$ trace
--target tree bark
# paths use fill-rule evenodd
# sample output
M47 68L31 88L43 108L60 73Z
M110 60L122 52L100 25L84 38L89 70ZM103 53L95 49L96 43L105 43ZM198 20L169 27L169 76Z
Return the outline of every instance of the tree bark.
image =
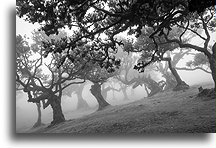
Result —
M214 89L215 87L216 82L215 75L216 74L215 71L216 67L215 62L215 54L216 48L216 44L215 42L212 48L212 55L211 56L207 56L209 60L211 72L214 83Z
M215 58L213 57L209 60L210 64L210 68L212 73L211 72L214 83L214 88L216 84L215 73L216 75L215 71L216 67L215 62Z
M151 91L148 95L148 97L150 97L158 93L159 92L163 91L162 90L158 83L155 81L150 77L149 76L146 80L146 83L145 83L150 90Z
M177 83L174 76L169 72L167 70L167 72L163 74L163 76L166 80L166 84L164 90L166 90L173 89L177 84Z
M187 84L183 81L182 80L179 75L176 69L172 66L171 59L169 56L168 58L164 58L164 60L166 60L168 62L169 68L174 77L175 77L177 84L173 89L173 91L176 91L189 89L189 85Z
M98 110L101 110L110 105L109 103L105 101L101 93L101 85L98 84L100 83L94 83L91 87L90 91L91 91L92 94L96 99L99 105Z
M54 95L52 96L52 100L50 100L50 104L53 110L53 122L52 120L51 125L59 124L60 123L65 121L65 118L62 111L60 98L58 96Z

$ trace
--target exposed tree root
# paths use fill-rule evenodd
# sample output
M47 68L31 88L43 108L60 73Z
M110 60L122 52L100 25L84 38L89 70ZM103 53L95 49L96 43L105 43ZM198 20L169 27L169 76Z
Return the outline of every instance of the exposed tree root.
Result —
M181 84L177 84L175 88L173 88L173 92L174 91L186 90L190 88L188 84L186 84L183 80Z

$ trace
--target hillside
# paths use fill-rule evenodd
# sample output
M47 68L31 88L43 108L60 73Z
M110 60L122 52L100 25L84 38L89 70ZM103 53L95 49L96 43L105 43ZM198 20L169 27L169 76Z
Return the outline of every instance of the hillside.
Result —
M157 133L195 133L193 132L203 133L216 132L215 125L215 99L201 98L197 98L196 95L198 92L198 86L192 86L189 90L185 91L174 92L170 91L160 93L152 97L146 98L133 102L127 104L114 106L110 106L105 109L101 111L95 112L77 119L69 120L63 123L50 128L42 127L39 129L28 131L35 133L70 133L74 135L80 134L84 135L89 134L134 134Z

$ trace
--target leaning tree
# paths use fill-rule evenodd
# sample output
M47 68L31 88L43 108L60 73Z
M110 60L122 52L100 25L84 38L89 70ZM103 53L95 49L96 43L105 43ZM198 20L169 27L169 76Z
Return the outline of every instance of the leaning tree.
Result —
M71 40L71 37L66 36L66 37L56 41L52 40L44 42L43 43L45 52L45 56L49 55L52 50L54 53L62 55L62 57L60 57L60 61L58 64L58 68L68 69L64 68L64 64L67 60L71 64L67 64L68 68L73 70L75 69L74 66L79 66L82 72L76 74L76 77L82 80L87 80L91 81L94 85L92 85L91 92L95 97L97 100L99 104L99 110L103 109L104 107L108 105L108 104L104 99L101 94L101 86L107 79L113 75L120 65L120 60L118 59L114 56L116 47L113 46L112 42L107 40L103 40L100 36L93 40L87 38L77 41L75 46L68 46L68 44ZM78 33L75 35L71 35L77 37Z
M148 37L152 34L153 30L150 28L146 28L142 30L142 34L137 38L137 40L131 48L125 48L126 51L137 52L141 52L141 56L137 64L134 68L142 72L145 68L146 66L142 67L147 63L147 65L149 65L156 62L165 61L168 63L168 67L175 79L176 87L175 85L173 89L174 91L188 89L190 86L183 81L175 68L175 67L178 62L185 54L189 53L190 49L182 53L176 54L172 59L170 51L171 52L179 47L178 46L178 45L174 43L167 43L165 39L164 38L159 36L155 37L154 41L157 42L157 48L155 48L155 43ZM169 84L169 78L170 74L168 72L167 74L167 69L162 70L160 66L160 69ZM169 36L174 36L178 35L179 30L177 32L175 31ZM190 39L186 39L184 42L188 41Z
M64 121L66 121L62 112L61 103L62 91L67 87L73 84L77 84L85 82L83 78L87 71L84 71L85 63L83 64L78 61L79 58L77 56L76 62L72 64L71 61L64 61L64 65L62 59L63 59L61 54L54 54L50 55L50 60L44 63L44 57L42 56L47 56L46 49L42 49L38 48L43 46L36 46L36 45L26 51L26 48L21 48L18 45L16 49L17 56L17 60L16 82L21 86L23 91L28 94L28 102L38 103L42 102L44 109L50 105L53 111L53 121L51 122L51 126ZM51 39L50 42L57 42L56 45L60 45L58 40ZM48 76L42 74L46 68L48 72ZM57 47L52 46L53 49ZM42 68L43 72L40 72ZM23 50L25 51L23 54Z
M100 44L104 47L108 46L116 51L116 44L122 44L114 37L118 34L129 29L129 32L139 36L143 27L152 27L155 31L149 36L153 41L157 51L158 45L154 37L159 34L163 36L168 42L177 43L182 48L192 48L205 54L209 60L213 78L215 83L215 43L212 52L209 52L206 47L208 46L210 38L209 29L214 29L215 23L211 21L213 19L215 2L211 0L162 0L119 0L115 1L111 0L82 0L78 1L60 0L53 1L17 0L17 15L21 17L25 17L29 22L33 23L37 22L42 25L41 29L45 31L47 35L58 33L58 29L66 27L73 30L73 35L66 44L68 54L78 46L77 42L81 40L88 40L88 42L95 41L99 43L102 40L98 40L102 34L105 41L106 39L106 44L102 43ZM204 46L202 47L195 45L182 42L181 38L187 31L191 31L204 40ZM169 34L172 30L173 27L183 28L184 30L178 38L170 39ZM206 38L197 33L194 29L201 26L205 30ZM105 60L109 57L107 52L108 48L102 48L105 54L103 60ZM66 48L62 48L59 52L65 51ZM145 67L149 63L146 63L141 66ZM210 10L206 14L205 10ZM50 50L49 52L54 52L54 50ZM98 45L92 45L96 47Z
M108 79L105 84L104 82L102 86L101 85L101 90L102 96L103 96L105 100L107 100L108 92L112 91L112 99L115 100L116 99L114 93L116 92L120 92L121 90L122 89L118 89L114 86L117 86L115 85L116 83L114 78L113 80L114 76L113 75L113 77Z
M75 85L71 85L65 89L64 88L63 95L69 96L67 97L72 97L72 94L76 94L77 96L77 106L76 108L77 110L82 109L89 109L90 107L85 99L83 98L82 93L84 89L85 85L85 83L81 84Z
M120 83L119 82L120 87L120 91L121 89L125 100L129 100L127 93L127 88L133 85L138 79L136 79L136 75L134 75L135 70L134 72L133 65L135 64L137 57L132 53L128 53L124 52L123 48L121 47L119 47L118 51L115 56L121 59L121 66L119 67L117 75L114 76L114 79L118 80ZM123 39L124 44L128 43L126 39ZM131 73L132 75L130 78Z
M98 110L101 110L110 105L104 98L102 94L102 89L101 87L107 80L115 75L116 75L116 70L120 65L120 60L114 61L114 59L111 59L107 62L109 63L103 63L99 65L100 64L92 64L92 68L91 69L86 76L86 79L92 82L93 84L90 90L92 94L97 100L99 107L98 105ZM115 67L112 66L109 68L105 66L109 66L106 64L112 64L110 63L114 62Z
M178 44L180 48L190 48L200 52L204 54L207 58L210 65L211 72L214 83L215 85L215 53L216 43L214 42L211 49L209 49L211 36L209 32L215 32L215 25L216 27L214 15L215 15L215 9L216 8L213 7L206 9L206 11L199 13L191 14L189 15L180 22L176 22L175 25L179 28L181 28L185 30L177 37L170 37L171 32L172 34L172 29L166 29L164 28L157 32L162 36L163 36L168 43L174 43ZM201 39L203 44L202 45L198 45L191 43L184 43L182 39L182 37L188 35L189 32L194 34ZM198 29L202 29L204 33L202 34L197 32ZM154 35L156 34L152 34L152 38Z
M20 73L21 76L20 79L25 80L28 78L28 71L30 71L34 66L35 61L29 60L29 56L30 57L32 53L30 53L30 48L27 41L26 41L25 37L20 36L22 35L17 35L16 38L16 74ZM41 115L42 117L41 108L41 103L36 103L38 116L36 123L33 126L33 128L38 127L42 125L44 124L42 124ZM23 91L24 86L20 83L16 81L16 91L21 92L19 91ZM41 74L41 69L38 69L37 75L41 75L39 76L44 80L46 79L46 76ZM34 91L33 94L35 96L37 96L38 95L36 91ZM29 65L26 63L30 63ZM24 66L25 64L26 66L26 67Z
M148 96L152 96L161 91L161 87L158 85L160 84L153 79L157 78L155 71L155 66L153 65L146 68L147 69L144 74L140 74L132 67L135 65L140 54L141 53L137 53L139 54L132 52L133 48L133 44L130 41L134 39L127 39L123 38L122 40L124 45L123 48L120 47L115 55L117 57L121 59L121 65L118 70L117 75L114 76L115 79L118 80L121 87L119 88L121 89L125 99L127 100L128 99L127 90L128 87L132 87L131 91L132 91L133 94L133 91L136 87L144 85L145 86L145 90Z

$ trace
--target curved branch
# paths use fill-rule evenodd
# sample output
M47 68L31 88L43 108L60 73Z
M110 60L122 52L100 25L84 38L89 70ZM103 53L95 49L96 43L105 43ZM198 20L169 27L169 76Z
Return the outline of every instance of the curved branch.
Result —
M207 49L208 47L208 46L210 39L210 35L207 28L207 24L204 19L202 15L201 14L201 19L203 26L203 28L207 37L207 38L204 44L204 48Z
M198 33L190 28L187 27L187 28L183 26L178 24L177 22L176 24L177 26L186 30L188 30L200 37L201 39L206 40L206 38L202 36Z
M45 63L45 65L49 70L50 71L52 76L51 77L51 81L50 88L54 87L53 86L54 80L54 73L50 67L48 67L50 66Z
M83 79L83 81L77 82L72 82L68 84L61 88L61 91L65 89L67 87L73 84L81 84L86 82L86 79ZM54 92L54 94L60 91L58 90Z
M207 73L211 74L211 72L206 70L207 69L205 69L201 67L190 68L184 67L174 67L178 70L183 70L192 71L197 70L201 70Z
M177 10L179 11L176 11L172 14L171 14L165 18L163 22L158 26L157 30L152 33L149 37L151 38L159 32L164 28L168 26L168 22L169 24L172 18L173 19L174 16L178 14L182 14L182 16L185 12L181 10Z
M196 50L202 52L209 57L211 56L211 53L206 50L205 48L199 47L199 46L187 43L184 43L177 39L169 39L166 34L163 34L165 38L168 43L173 43L173 42L178 44L180 48L191 48Z
M180 35L179 40L182 41L181 37L182 39L182 37L188 29L189 25L189 20L187 20L187 26L183 29L185 29ZM177 24L177 23L176 22L176 24Z

